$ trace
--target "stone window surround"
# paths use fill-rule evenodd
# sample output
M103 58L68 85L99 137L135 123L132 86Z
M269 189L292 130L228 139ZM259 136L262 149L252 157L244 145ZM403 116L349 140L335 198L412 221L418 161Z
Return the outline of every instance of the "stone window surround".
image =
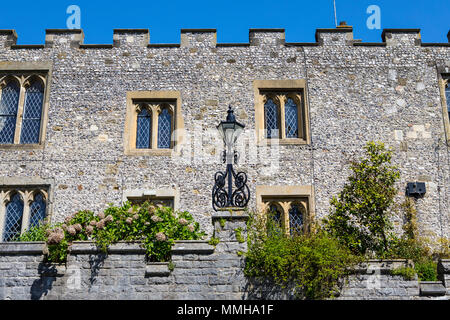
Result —
M48 119L48 118L50 87L52 70L52 62L27 62L5 61L0 61L0 72L14 76L15 75L21 75L26 74L33 75L41 75L40 77L44 84L44 94L41 118L40 134L39 139L39 143L35 144L22 144L18 143L20 136L22 115L24 110L25 94L23 83L20 83L20 93L18 110L17 115L17 121L20 121L20 126L16 126L15 138L13 144L0 144L0 149L43 149ZM45 78L41 76L45 74Z
M268 186L270 185L260 185L256 187L256 206L259 213L263 214L268 208L267 200L272 200L280 202L284 202L284 208L282 203L280 203L284 212L288 212L290 203L295 201L306 202L307 206L306 205L307 213L303 218L304 230L308 232L315 215L314 188L310 185L298 185L294 186L278 185ZM284 225L289 226L289 219L288 215L284 215ZM285 232L289 233L289 229L287 227Z
M450 85L450 74L441 74L441 78L439 80L439 84L441 100L443 116L444 124L444 129L446 137L447 144L450 145L450 121L448 113L448 108L446 99L445 88L446 84Z
M173 207L174 211L179 210L180 206L180 190L177 188L158 188L156 189L140 189L126 190L123 192L122 203L127 201L131 198L152 197L158 199L173 199Z
M183 135L181 133L184 129L184 120L181 111L181 95L179 91L128 91L126 99L126 110L124 134L124 151L125 155L134 155L138 156L142 155L169 156L179 153L179 147L182 143L182 139ZM148 149L140 149L136 148L137 117L139 108L139 103L145 103L151 104L154 102L174 102L175 108L172 122L173 130L173 140L172 142L173 148L169 149L161 149L155 148L157 139L157 117L153 111L152 114L152 148Z
M299 79L295 80L253 80L253 87L255 103L255 125L257 141L259 145L269 144L274 140L281 145L306 145L310 144L310 135L309 120L308 103L306 83L305 79ZM303 92L300 98L302 103L299 106L300 109L298 113L299 119L299 133L303 130L304 134L304 138L285 138L284 117L284 108L280 108L281 134L281 139L267 139L264 135L264 95L260 93L265 91L282 92L291 92L295 90Z
M23 213L21 233L23 233L28 230L30 216L29 215L29 207L34 198L34 196L40 192L44 197L46 204L46 219L51 222L52 214L52 204L53 200L52 198L51 187L55 182L51 179L44 179L33 177L0 177L0 243L3 236L6 210L6 205L9 200L11 194L17 191L22 197L24 206Z

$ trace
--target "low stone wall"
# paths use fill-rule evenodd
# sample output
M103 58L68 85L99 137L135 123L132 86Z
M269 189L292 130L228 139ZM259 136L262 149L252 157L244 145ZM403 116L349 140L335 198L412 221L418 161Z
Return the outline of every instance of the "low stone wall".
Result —
M354 274L350 275L344 282L340 295L337 299L350 300L362 300L393 299L397 300L402 299L418 299L420 292L417 276L412 280L405 280L402 276L396 275L392 275L393 270L400 267L413 267L412 262L407 260L371 260L366 263L362 263L354 270Z
M26 300L51 299L160 299L168 300L191 299L211 300L220 299L294 299L292 288L282 289L266 281L246 278L243 273L244 259L240 253L247 250L247 246L238 235L239 229L245 237L246 231L246 216L222 212L212 218L216 235L220 241L215 247L206 241L177 241L172 250L172 263L151 263L146 260L145 251L138 243L119 242L110 246L107 255L97 249L93 242L73 242L66 264L62 265L45 263L43 253L44 243L32 242L0 243L0 299ZM345 279L338 299L416 299L429 298L420 295L427 290L422 290L417 279L409 281L391 274L392 270L401 266L412 265L406 260L372 260L367 263L359 265L351 276ZM444 283L447 288L447 296L438 298L447 298L450 281L450 260L442 260L439 265L441 283L432 284L434 288Z

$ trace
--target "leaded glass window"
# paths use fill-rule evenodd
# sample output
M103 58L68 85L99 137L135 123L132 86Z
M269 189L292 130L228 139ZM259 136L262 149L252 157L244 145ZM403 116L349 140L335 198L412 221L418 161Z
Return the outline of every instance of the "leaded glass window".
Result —
M269 208L269 211L274 222L275 222L279 225L281 225L282 220L282 214L280 208L276 204L272 203Z
M141 149L146 149L151 148L151 137L152 121L151 112L144 108L139 113L137 117L137 127L136 144L136 148Z
M39 222L43 221L45 219L46 211L46 203L44 198L42 194L40 193L36 195L35 196L33 201L30 205L30 209L29 226L30 228L39 225Z
M279 117L280 117L279 113L279 109L278 107L273 100L274 99L269 98L264 105L264 116L265 122L266 138L277 138L279 135L279 128L280 130L279 123Z
M278 91L272 91L272 89L265 89L260 91L260 96L258 100L262 102L256 106L256 124L258 136L258 140L269 139L280 140L280 144L301 144L308 143L308 134L307 117L304 99L304 89L295 90L291 89L286 89Z
M308 199L303 197L285 197L278 196L274 198L264 198L263 201L267 216L269 218L273 221L284 231L286 235L295 236L303 234L307 229L305 219L308 219Z
M292 98L288 98L285 104L285 128L286 138L298 138L298 107L297 105Z
M39 143L40 128L43 102L44 93L44 89L43 85L40 80L35 80L31 85L26 91L24 110L23 116L21 133L20 138L20 143L23 144Z
M1 91L0 110L0 144L10 144L14 143L14 139L18 106L19 102L20 88L17 82L11 79Z
M289 218L290 232L291 236L293 235L297 235L302 233L303 225L303 213L299 204L292 204L289 210Z
M24 204L22 199L19 193L15 193L11 198L10 202L6 205L4 226L3 237L2 241L6 242L12 240L17 236L20 235L22 223Z
M447 80L446 86L445 88L445 92L447 107L447 111L450 119L450 84L449 82L450 80Z
M162 148L160 149L166 148L166 149L171 147L172 124L172 116L168 108L166 107L167 108L163 108L158 117L158 148Z

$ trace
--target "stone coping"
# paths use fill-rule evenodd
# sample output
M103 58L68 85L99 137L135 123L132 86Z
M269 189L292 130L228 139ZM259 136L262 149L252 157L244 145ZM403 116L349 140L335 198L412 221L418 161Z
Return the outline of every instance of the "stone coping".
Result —
M45 247L45 242L6 242L4 243L0 243L0 255L34 254L42 254ZM210 254L214 252L214 246L210 245L207 240L177 240L172 248L172 254L179 254L195 253L199 254ZM108 248L108 253L113 254L145 254L145 248L141 247L141 242L131 242L122 241L112 244ZM70 254L96 253L100 251L97 247L94 241L74 241L70 247Z
M423 281L419 282L420 291L420 295L423 296L444 296L446 293L446 289L442 282L440 281Z
M42 254L45 247L45 242L3 242L5 243L0 243L0 255L7 255L28 254Z
M391 271L400 267L409 267L413 268L414 266L412 260L404 259L371 259L357 265L350 270L354 273L371 274L378 270L382 274L389 274Z
M210 245L208 241L202 240L180 240L175 242L174 246L172 248L172 254L184 254L188 253L205 254L210 254L214 252L214 246Z
M213 213L211 217L213 221L218 219L235 220L248 220L249 216L248 214L244 213L245 211L241 208L229 208L225 209L218 209L216 213Z

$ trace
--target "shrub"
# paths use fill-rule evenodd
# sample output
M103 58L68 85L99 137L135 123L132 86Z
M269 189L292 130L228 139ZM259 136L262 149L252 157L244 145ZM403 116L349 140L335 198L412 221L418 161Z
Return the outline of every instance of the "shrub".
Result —
M146 250L146 254L151 261L169 261L171 248L175 240L199 240L206 234L200 230L199 225L188 212L174 212L171 208L163 207L155 207L147 202L140 206L133 206L127 201L122 207L110 206L103 212L96 215L90 211L79 211L66 218L64 223L58 223L52 226L43 226L39 231L32 229L23 235L20 239L36 239L38 234L41 240L44 233L44 239L47 243L48 249L48 260L54 262L61 262L66 260L68 250L72 241L93 240L100 249L106 252L109 245L118 241L139 241Z
M332 236L323 230L319 230L315 233L308 235L300 235L293 237L288 236L282 231L280 226L268 219L262 219L252 214L248 226L248 251L245 255L245 261L244 274L249 277L264 277L272 280L274 284L285 287L291 284L295 286L295 294L297 298L318 299L332 297L336 291L339 281L348 271L348 267L359 261L351 252Z
M399 176L397 168L391 165L392 150L386 150L383 143L368 142L365 147L365 157L357 161L351 161L351 167L352 173L339 195L331 199L331 214L324 220L326 230L333 234L343 244L358 254L366 254L370 253L379 254L389 249L390 231L392 227L389 217L397 190L394 185Z
M414 268L408 267L398 267L400 268L393 269L391 272L392 275L397 275L401 276L406 280L414 280L415 278L416 272Z

